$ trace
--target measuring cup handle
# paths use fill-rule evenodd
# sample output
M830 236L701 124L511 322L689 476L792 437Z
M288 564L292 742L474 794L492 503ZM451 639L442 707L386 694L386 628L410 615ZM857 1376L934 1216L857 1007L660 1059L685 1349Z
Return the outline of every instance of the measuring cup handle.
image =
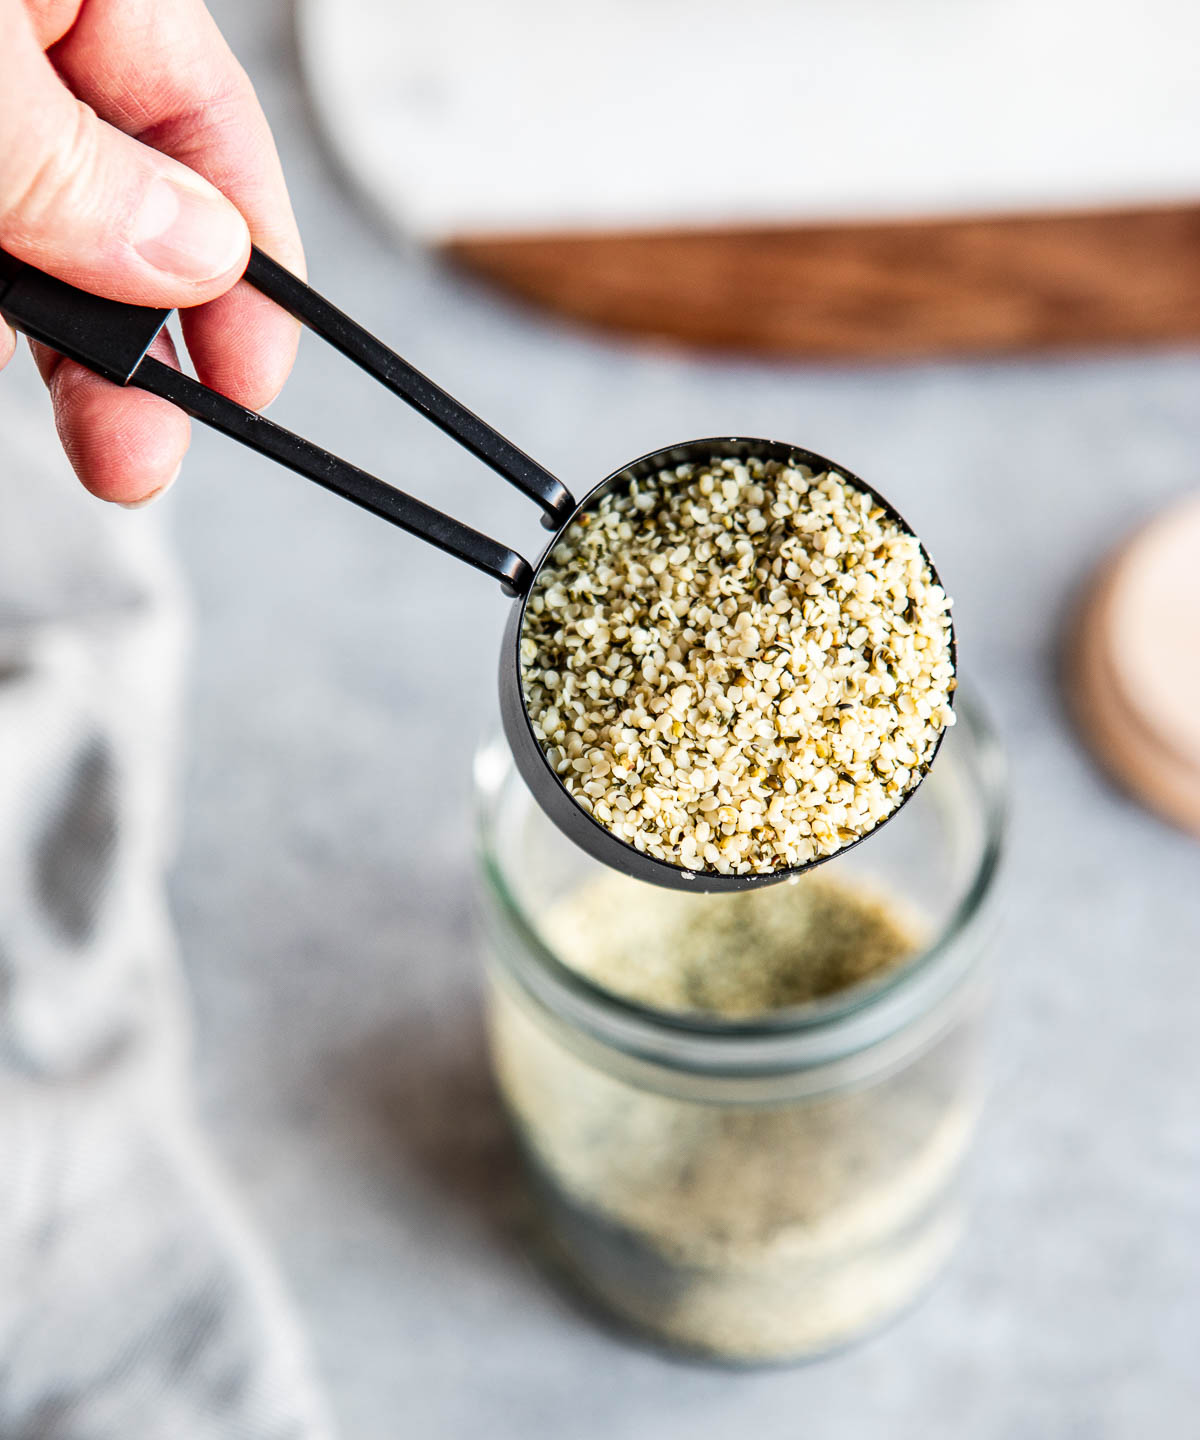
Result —
M0 312L19 330L114 383L126 386L172 312L127 304L92 295L48 275L0 250Z
M543 508L543 524L552 531L561 527L576 507L573 499L562 482L295 275L255 247L244 275L247 281L482 460Z
M290 469L496 579L510 597L526 594L534 576L530 565L516 552L259 414L241 406L168 365L147 356L134 373L131 383L171 402L197 420Z
M135 386L166 399L197 420L293 470L498 580L509 596L524 595L532 582L532 568L519 554L251 410L147 354L171 312L100 298L48 275L0 250L0 311L17 329L114 383Z

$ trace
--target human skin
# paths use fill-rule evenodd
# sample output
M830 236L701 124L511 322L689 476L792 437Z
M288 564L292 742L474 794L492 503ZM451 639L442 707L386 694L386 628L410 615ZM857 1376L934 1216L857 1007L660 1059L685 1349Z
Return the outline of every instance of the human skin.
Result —
M200 0L0 0L0 248L74 285L112 299L183 310L181 332L200 380L250 408L260 409L276 396L291 369L298 338L297 323L239 280L253 242L287 267L304 274L302 248L271 133L248 78ZM119 388L37 344L34 356L51 395L60 442L84 486L101 499L137 505L161 493L177 474L189 442L189 420L173 406L140 390ZM14 353L16 336L0 319L0 368ZM177 364L173 343L164 331L151 353Z

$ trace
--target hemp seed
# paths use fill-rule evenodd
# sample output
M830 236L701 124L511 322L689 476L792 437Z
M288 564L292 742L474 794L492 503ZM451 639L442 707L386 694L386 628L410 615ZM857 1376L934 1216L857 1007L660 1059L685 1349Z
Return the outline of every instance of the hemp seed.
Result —
M526 606L520 644L523 694L534 733L565 789L594 818L647 855L680 867L726 874L768 873L828 856L868 833L891 814L920 779L944 729L954 723L950 601L935 580L918 542L867 495L840 475L773 461L714 458L708 465L683 465L609 493L567 529L543 568Z

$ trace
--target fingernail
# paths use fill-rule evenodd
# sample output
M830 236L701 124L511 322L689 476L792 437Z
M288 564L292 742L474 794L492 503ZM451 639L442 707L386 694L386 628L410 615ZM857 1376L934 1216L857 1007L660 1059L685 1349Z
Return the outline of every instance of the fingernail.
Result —
M132 243L142 258L157 269L187 281L207 280L225 274L239 262L247 246L246 225L237 212L211 189L190 186L164 177L153 181L133 226Z
M133 511L142 509L161 497L175 482L182 468L182 462L168 481L156 490L138 500L131 502L117 502L120 508Z

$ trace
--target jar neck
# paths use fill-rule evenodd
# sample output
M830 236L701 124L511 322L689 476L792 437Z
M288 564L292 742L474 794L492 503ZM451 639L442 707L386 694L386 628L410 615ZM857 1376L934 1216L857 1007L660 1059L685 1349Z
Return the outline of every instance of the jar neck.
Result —
M940 952L934 946L888 980L864 989L851 1004L806 1006L750 1023L710 1023L644 1009L601 991L507 928L503 917L492 910L489 929L497 982L567 1046L592 1062L644 1088L696 1099L698 1082L712 1101L762 1104L871 1083L912 1060L933 1045L969 1011L979 992L986 930L982 917Z
M479 834L485 917L499 981L563 1041L609 1070L637 1071L638 1083L669 1092L685 1085L691 1095L698 1081L727 1098L761 1102L863 1083L909 1061L957 1021L977 991L1003 826L1003 761L990 730L973 704L960 702L959 742L967 747L963 763L982 822L981 842L967 883L936 937L899 968L840 994L749 1020L673 1014L641 1006L598 987L554 956L513 894L495 824L500 798L513 779L511 762L502 748L483 750L477 760L476 775L481 801Z

